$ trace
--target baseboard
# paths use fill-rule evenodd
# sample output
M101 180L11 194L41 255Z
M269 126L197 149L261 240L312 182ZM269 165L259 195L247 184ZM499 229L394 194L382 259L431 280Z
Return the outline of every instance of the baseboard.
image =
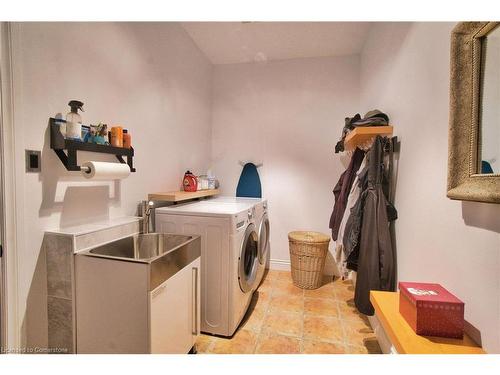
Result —
M277 270L290 271L291 269L290 261L285 260L271 259L270 260L269 265L269 269L273 270Z
M272 270L278 270L291 271L291 265L289 260L271 259L270 259L268 268ZM333 276L338 276L339 274L335 263L331 263L327 262L327 264L325 264L324 274L326 275Z

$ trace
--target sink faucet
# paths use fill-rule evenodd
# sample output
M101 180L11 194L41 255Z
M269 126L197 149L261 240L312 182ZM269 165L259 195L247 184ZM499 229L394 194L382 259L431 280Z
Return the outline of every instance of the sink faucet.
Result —
M151 211L154 205L154 201L143 201L143 220L142 224L143 228L142 232L146 234L148 234L149 233L150 225L149 226L150 221Z

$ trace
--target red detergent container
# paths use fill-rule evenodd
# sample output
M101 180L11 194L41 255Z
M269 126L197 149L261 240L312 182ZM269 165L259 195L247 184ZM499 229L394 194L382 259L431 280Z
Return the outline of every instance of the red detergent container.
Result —
M197 190L197 180L195 175L193 174L188 170L185 174L183 180L183 185L184 191L189 192L196 192Z

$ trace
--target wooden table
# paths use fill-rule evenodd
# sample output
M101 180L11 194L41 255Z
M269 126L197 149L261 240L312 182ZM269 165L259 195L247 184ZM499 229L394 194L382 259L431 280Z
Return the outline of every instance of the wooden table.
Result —
M416 334L399 312L399 293L395 292L370 291L370 300L375 310L375 313L387 336L399 354L484 354L483 349L476 344L469 336L465 335L463 339L452 339L439 337L421 336Z

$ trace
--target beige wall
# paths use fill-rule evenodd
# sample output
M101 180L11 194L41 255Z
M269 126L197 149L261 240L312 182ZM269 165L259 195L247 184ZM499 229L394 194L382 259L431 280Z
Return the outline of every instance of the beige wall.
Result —
M500 352L500 205L453 201L446 197L449 84L449 48L450 32L455 24L439 23L429 23L399 24L381 23L372 28L361 58L361 79L362 107L366 109L379 108L387 112L401 142L401 148L396 191L396 206L399 212L396 228L398 267L398 280L403 281L416 281L441 283L465 302L466 319L481 331L484 347L490 352Z
M210 90L212 66L178 24L108 23L19 23L12 25L14 99L15 157L17 175L18 265L18 323L21 328L20 344L42 345L46 339L46 329L43 324L46 314L42 304L44 289L44 258L40 252L44 230L125 215L135 215L138 201L146 198L148 192L177 189L187 167L197 172L207 169L210 153ZM67 113L69 99L81 99L84 103L83 123L96 123L121 124L130 130L136 154L134 162L138 171L120 182L86 182L75 172L67 172L49 145L47 129L48 119L59 112ZM42 150L42 174L28 174L24 172L24 149ZM116 161L113 157L82 153L80 162L86 159Z
M263 195L269 200L271 229L271 268L289 268L289 255L287 233L293 230L313 230L329 233L328 224L333 205L333 188L344 167L338 155L334 155L334 146L340 135L345 115L357 110L359 94L359 61L357 56L298 59L269 62L265 64L232 64L215 66L213 79L212 158L215 173L223 183L223 194L234 195L241 170L238 160L264 163L259 172L263 188Z
M260 171L265 195L270 201L272 240L272 257L278 267L288 262L287 232L294 229L310 229L328 232L328 221L333 203L332 189L344 167L345 160L332 152L345 116L377 107L389 113L401 142L396 194L399 217L396 224L399 280L440 282L466 302L466 318L482 332L483 342L488 351L500 353L500 205L452 201L446 198L449 48L449 38L452 24L378 24L374 26L361 56L293 60L255 64L237 64L212 67L179 25L101 23L97 24L13 24L14 107L17 222L19 323L22 344L42 345L45 340L43 322L47 315L40 302L44 292L42 238L44 229L135 213L136 204L150 191L177 188L185 168L201 173L211 166L221 180L224 194L234 194L241 169L237 160L252 160L265 163ZM82 99L85 103L84 122L121 123L130 129L136 154L137 173L118 183L90 183L65 170L48 146L47 117L66 111L68 99ZM43 150L41 175L24 173L24 152L26 148ZM81 158L95 158L91 153Z

